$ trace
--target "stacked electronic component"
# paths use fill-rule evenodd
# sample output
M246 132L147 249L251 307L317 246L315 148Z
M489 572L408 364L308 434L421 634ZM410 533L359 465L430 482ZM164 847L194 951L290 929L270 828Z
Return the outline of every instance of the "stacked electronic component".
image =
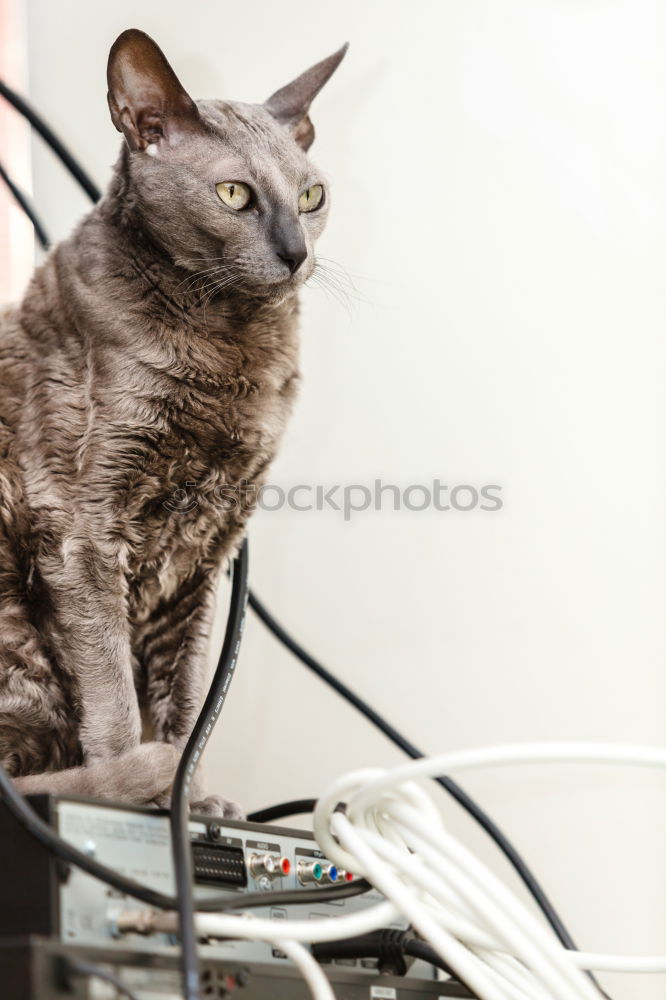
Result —
M7 809L0 805L0 841L4 846L4 875L0 883L0 981L9 982L22 974L26 979L21 991L11 995L13 1000L31 1000L71 996L72 973L66 974L67 960L87 959L103 969L112 969L139 999L181 997L177 967L178 942L171 934L123 933L121 916L137 903L77 868L66 866L22 828ZM381 897L374 891L328 900L329 886L353 884L353 873L342 872L321 853L310 833L274 826L193 818L189 825L197 900L229 895L229 912L243 912L276 920L315 919L352 913L377 903ZM108 865L166 895L174 890L168 815L154 811L46 796L34 799L32 803L65 840ZM307 986L281 950L264 941L231 940L200 942L203 995L217 998L241 988L249 1000L278 999L281 989L291 1000L308 995ZM335 959L326 964L326 972L341 997L390 997L396 1000L465 995L437 984L434 967L418 960L408 964L405 977L380 975L377 957ZM247 911L241 901L258 892L267 904ZM299 894L308 904L284 903L285 894ZM27 985L37 977L39 988Z

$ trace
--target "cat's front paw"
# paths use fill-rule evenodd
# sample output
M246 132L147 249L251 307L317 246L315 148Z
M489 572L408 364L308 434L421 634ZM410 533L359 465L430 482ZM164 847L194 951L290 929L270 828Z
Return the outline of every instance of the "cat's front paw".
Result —
M210 795L204 798L190 803L189 809L190 813L211 818L221 818L239 820L245 820L245 813L239 805L218 795ZM149 804L160 809L171 810L171 792L167 791L155 797Z
M218 795L209 795L202 799L190 804L190 809L191 813L209 817L213 817L237 820L245 820L245 814L241 806L234 802L226 799Z

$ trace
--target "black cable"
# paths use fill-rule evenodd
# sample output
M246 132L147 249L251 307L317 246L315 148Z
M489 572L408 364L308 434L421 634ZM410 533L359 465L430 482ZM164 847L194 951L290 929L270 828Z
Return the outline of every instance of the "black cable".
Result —
M94 202L98 201L101 197L101 192L89 176L53 131L25 99L21 97L0 79L0 96L4 97L20 114L28 120L32 127L36 130L78 183Z
M251 822L262 823L269 823L277 819L281 819L285 817L294 816L313 812L317 803L317 799L300 799L278 804L248 814L247 820Z
M230 897L223 902L213 897L209 900L200 900L197 904L197 912L221 912L269 906L306 905L318 905L355 897L371 891L374 887L365 879L360 878L350 882L306 889L284 890L273 890L269 892L256 892L240 894Z
M41 246L44 250L48 250L50 246L50 241L45 229L34 208L28 197L14 182L7 173L2 164L0 164L0 178L4 182L18 204L31 222L33 226L35 234Z
M195 769L223 706L235 668L244 625L248 588L248 542L244 539L233 566L231 599L223 645L215 672L204 704L188 740L179 763L173 785L171 804L171 822L172 844L179 918L181 946L181 959L185 1000L200 1000L200 974L194 918L195 910L192 888L193 878L193 866L189 832L189 791Z
M328 670L319 663L285 631L251 590L248 600L251 608L276 638L300 660L303 664L352 705L408 756L413 759L421 759L424 755L370 706ZM478 804L455 782L450 778L443 776L435 779L482 827L494 841L514 868L539 906L560 941L567 949L575 950L576 946L550 901L526 863L504 834Z
M409 956L425 962L445 972L454 979L458 978L431 945L424 941L415 938L405 943L404 948L405 954ZM464 987L469 990L468 986Z
M325 961L351 959L377 959L379 972L404 977L408 971L405 956L419 959L445 972L449 977L462 985L472 998L478 996L473 991L427 942L415 937L413 931L385 928L347 939L312 944L312 952L317 961Z
M87 962L76 960L67 959L65 965L65 975L69 978L73 976L93 977L104 981L115 987L116 992L127 998L127 1000L138 1000L137 996L115 975L102 968Z

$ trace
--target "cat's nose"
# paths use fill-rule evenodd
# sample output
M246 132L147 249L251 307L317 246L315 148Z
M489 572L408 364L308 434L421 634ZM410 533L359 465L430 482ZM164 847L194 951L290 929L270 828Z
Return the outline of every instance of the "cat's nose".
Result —
M288 266L291 275L295 274L307 257L307 245L300 220L293 211L282 206L277 208L274 215L270 219L270 235L272 246L277 258Z
M288 247L282 247L277 253L278 258L284 262L288 267L293 276L307 257L307 248L304 246L290 246Z

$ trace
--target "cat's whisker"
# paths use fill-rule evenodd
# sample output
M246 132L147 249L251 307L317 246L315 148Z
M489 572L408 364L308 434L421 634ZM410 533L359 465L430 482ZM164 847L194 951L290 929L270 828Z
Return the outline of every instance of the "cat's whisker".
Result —
M189 275L182 279L171 291L171 296L174 298L181 288L183 288L182 294L185 295L189 289L205 272L201 271Z
M351 302L347 299L340 292L327 282L323 275L315 272L308 280L306 284L310 283L322 289L326 296L335 300L345 309L351 321L353 317Z
M349 271L340 263L329 258L321 257L317 256L316 263L322 268L330 273L336 274L337 276L352 288L356 288L353 278Z
M377 278L376 276L372 276L351 271L339 262L333 259L317 255L316 260L326 266L341 273L354 282L356 281L363 282L370 282L384 284L391 284L385 279Z
M350 319L353 319L354 313L354 309L353 300L359 301L359 296L351 294L343 282L339 280L337 276L332 273L319 263L319 259L317 259L314 271L306 283L311 282L321 288L341 305L346 311Z
M328 279L331 283L335 283L349 296L359 302L371 304L372 300L365 295L358 287L354 281L349 271L336 261L329 258L317 256L315 266L317 270L326 275ZM358 275L356 276L360 281L370 280L363 276Z
M217 264L208 268L202 269L189 276L175 288L179 288L182 284L186 285L186 292L191 286L192 282L201 277L213 273L218 273L228 268L230 266Z
M208 306L212 300L219 292L232 285L236 282L238 276L235 268L229 267L226 274L218 279L217 275L213 275L208 280L202 292L202 302L205 314Z
M333 282L324 279L324 283L328 283L329 290L333 296L345 308L351 320L354 315L354 308L355 304L352 298L345 289L338 286Z
M344 300L350 304L356 304L369 301L365 298L351 290L342 283L338 282L335 277L323 272L320 276L325 283L333 290L337 292Z
M230 267L230 265L217 264L207 268L205 268L188 275L179 282L170 291L168 298L174 306L179 307L185 311L184 302L180 302L179 299L185 299L189 292L197 289L197 283L199 283L199 290L202 291L206 284L207 276L212 272L218 273L225 269ZM161 319L162 324L164 322L169 304L168 300L164 306ZM206 259L204 263L210 263L210 259Z
M190 291L194 291L198 289L203 297L208 287L208 281L210 276L214 277L225 272L233 272L233 265L227 264L214 264L207 268L204 268L187 276L178 283L170 294L175 298L178 292L184 299ZM166 304L162 318L162 322L166 313ZM206 322L205 315L205 303L204 306L204 322ZM210 259L206 259L204 263L210 263ZM217 258L219 261L223 258Z
M316 267L321 273L325 274L330 281L345 289L348 294L360 300L364 300L365 298L344 268L331 265L321 261L317 257Z
M182 266L185 264L191 264L199 262L207 263L226 259L225 255L217 257L201 256L190 258L178 257L174 259L177 266Z

